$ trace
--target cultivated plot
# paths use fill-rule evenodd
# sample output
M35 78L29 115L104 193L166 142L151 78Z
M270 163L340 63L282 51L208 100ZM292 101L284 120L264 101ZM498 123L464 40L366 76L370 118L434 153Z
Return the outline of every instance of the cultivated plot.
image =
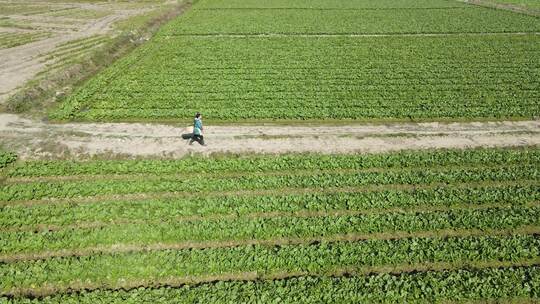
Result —
M417 8L439 8L466 7L466 4L455 1L439 0L382 0L378 1L362 0L340 1L310 0L293 1L281 0L269 0L265 1L257 0L202 0L197 3L196 9L226 9L237 8L248 9L281 8L304 9L387 9L398 8L402 9Z
M540 80L540 35L492 35L479 37L463 36L435 37L371 37L367 38L329 37L253 37L249 38L199 37L172 38L161 36L91 80L55 114L60 118L76 117L81 119L178 118L190 117L195 111L203 111L209 118L224 120L253 119L361 119L484 118L530 117L539 114Z
M425 119L500 119L531 118L539 115L540 57L539 39L540 21L537 17L450 1L332 1L299 1L289 5L283 1L249 1L245 2L199 1L188 13L165 26L151 42L89 81L51 116L57 119L122 120L187 119L196 111L203 111L209 119L227 121L246 120L353 119L390 120Z
M10 302L26 302L25 296L53 295L44 300L52 303L66 301L86 303L105 297L114 301L133 297L165 302L178 297L210 301L259 299L278 296L285 302L336 301L347 299L435 300L516 298L535 299L540 293L539 277L540 217L538 171L540 152L535 148L519 149L483 149L463 151L451 150L364 155L308 155L252 156L173 160L86 161L33 161L8 164L2 173L6 179L1 187L0 248L0 294L14 297ZM85 292L70 294L66 292L78 290Z
M387 34L398 33L402 34L411 33L483 33L512 32L540 32L540 21L536 17L517 14L509 11L489 9L478 7L468 6L459 8L415 9L374 9L338 10L327 9L319 10L285 9L236 9L194 10L164 27L164 33L172 35L244 34Z

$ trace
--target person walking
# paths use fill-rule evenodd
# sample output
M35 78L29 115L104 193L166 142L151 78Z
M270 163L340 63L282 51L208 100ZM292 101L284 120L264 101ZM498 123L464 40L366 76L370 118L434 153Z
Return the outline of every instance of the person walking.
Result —
M198 112L197 112L195 116L194 123L193 131L193 135L189 143L191 146L195 140L196 141L201 145L205 146L203 135L202 115Z

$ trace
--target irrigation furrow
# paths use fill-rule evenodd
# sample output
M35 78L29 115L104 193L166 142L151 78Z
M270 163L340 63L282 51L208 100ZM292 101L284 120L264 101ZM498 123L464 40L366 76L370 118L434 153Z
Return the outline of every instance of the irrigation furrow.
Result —
M108 246L97 246L78 249L64 249L53 251L46 251L25 253L7 254L0 254L0 263L13 263L23 261L38 260L42 260L50 258L88 256L99 254L107 254L169 250L194 249L219 248L229 248L241 246L256 245L272 246L295 245L309 244L319 242L361 241L364 240L393 240L409 238L461 237L476 236L504 236L532 234L540 234L540 226L530 225L526 225L510 229L443 229L435 230L410 232L406 231L400 231L373 233L358 233L340 234L318 237L304 237L300 238L296 237L284 238L260 239L229 240L221 241L192 241L173 243L157 243L146 245L123 244L119 243Z
M90 45L84 45L76 47L59 52L51 54L48 56L44 58L42 62L57 62L74 56L78 53L82 51L86 51L90 50L95 47L102 45L102 43L96 43L98 44Z

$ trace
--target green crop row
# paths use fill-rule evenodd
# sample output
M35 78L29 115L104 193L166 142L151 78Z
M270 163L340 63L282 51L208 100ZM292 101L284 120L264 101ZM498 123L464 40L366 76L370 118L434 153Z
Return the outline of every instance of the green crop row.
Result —
M493 208L477 210L466 209L431 212L411 212L337 216L333 215L310 217L272 217L209 219L190 221L166 221L155 223L130 223L94 228L82 228L53 231L32 232L28 231L10 232L0 232L0 252L4 254L32 253L48 250L72 250L119 244L142 246L156 243L165 244L185 242L216 241L270 240L276 238L300 238L330 236L338 234L360 233L364 234L405 231L411 232L447 229L511 229L529 225L540 225L540 207L529 207L517 206L506 208Z
M0 299L3 303L42 303L47 304L57 303L70 304L103 303L105 298L107 303L279 303L350 303L373 302L393 303L398 302L427 302L488 300L517 299L534 301L540 299L540 267L511 267L507 268L493 268L478 270L458 270L434 272L434 271L394 274L378 274L363 276L337 277L302 277L278 280L261 280L253 282L239 281L221 282L196 285L186 285L179 288L164 287L160 288L138 288L130 290L99 290L68 294L60 294L39 299L22 298Z
M285 172L278 175L266 175L248 174L234 178L215 176L208 177L200 176L182 178L176 177L162 177L154 179L143 179L139 178L116 180L69 181L39 182L0 185L0 201L29 200L48 198L68 198L112 194L149 193L164 192L194 192L227 191L290 188L307 188L317 187L321 188L352 187L371 185L452 183L493 181L538 180L540 172L537 164L506 166L460 168L462 167L421 168L375 172L325 172L321 173L315 172L311 175L289 173Z
M535 32L540 30L540 22L533 16L522 15L507 11L470 6L461 7L433 9L429 10L423 9L359 10L302 10L280 9L244 9L192 10L181 17L164 26L162 33L169 35L242 34L269 34L276 33L299 34L362 34L401 33L458 33L481 32Z
M419 106L415 108L395 108L361 109L352 108L338 109L331 107L317 109L288 107L274 108L261 108L254 110L243 109L243 113L236 111L234 106L225 106L221 108L193 108L170 110L172 109L137 109L133 108L112 110L96 109L86 111L81 114L63 116L63 118L104 121L109 120L123 121L129 118L168 120L175 118L186 119L194 113L200 111L217 120L252 119L279 119L286 120L290 119L299 120L321 119L330 120L343 119L372 119L378 121L386 119L415 120L428 120L434 117L449 119L459 119L464 117L473 118L483 118L487 117L500 120L526 117L531 118L539 115L537 104L524 104L515 106L507 105L501 105L497 107L481 106L482 107L459 106L446 107L441 105L437 107L427 107Z
M391 119L460 117L530 117L540 115L538 104L540 97L538 35L503 35L427 37L254 37L249 38L211 37L171 37L162 32L158 37L89 81L51 115L56 118L105 119L148 118L189 118L197 111L203 111L208 119L219 120L260 119L335 119L339 118L362 119L372 118Z
M181 278L218 275L226 273L245 273L254 272L260 274L308 272L313 275L330 274L333 270L346 267L359 268L373 266L389 266L402 264L455 263L529 260L540 256L540 236L523 236L493 237L454 237L445 239L437 238L417 238L394 240L378 240L355 242L324 243L311 245L294 245L274 247L258 246L246 246L197 250L171 250L148 252L61 258L13 263L0 265L0 276L4 278L0 284L0 293L8 292L13 288L40 288L46 284L62 289L66 289L75 284L87 284L91 286L106 286L113 289L119 282L160 281L173 277Z
M287 8L296 9L300 8L319 9L379 9L402 8L437 8L460 7L464 7L465 4L457 2L441 0L380 0L376 1L364 0L335 1L317 0L304 0L300 1L278 0L268 0L264 1L256 0L201 0L196 4L195 9L219 9L242 8Z
M102 35L96 35L88 38L81 39L60 45L59 47L55 48L53 52L46 54L46 57L43 58L43 61L55 60L55 64L59 61L66 60L73 57L78 54L92 49L93 48L111 40L107 37Z
M44 32L31 32L27 33L16 32L12 33L0 33L0 49L5 48L9 48L17 46L22 45L50 37L52 33Z
M51 12L47 12L42 14L43 16L60 17L66 17L72 19L82 19L82 21L102 18L111 14L112 12L110 11L90 9L78 8L72 8L68 10L60 10Z
M38 204L31 206L6 206L1 209L0 228L31 228L40 225L73 225L96 222L109 223L117 221L136 220L150 221L158 219L166 221L192 216L223 216L234 214L240 217L261 212L286 212L348 210L359 211L382 210L392 208L452 207L460 205L473 207L496 203L518 206L540 200L540 185L500 185L476 187L439 187L431 189L396 190L383 190L364 192L351 192L271 195L220 196L184 198L180 197L137 200L105 200L94 203L75 204L71 202L55 204Z
M491 164L496 165L509 164L540 164L540 150L531 148L524 149L480 149L458 150L409 151L374 154L342 155L293 154L277 156L261 155L247 155L209 158L203 157L192 157L176 160L97 160L80 162L72 161L27 161L18 163L5 173L10 177L56 176L65 175L94 175L117 174L147 174L156 175L189 173L193 174L205 172L218 175L224 172L257 172L307 170L344 169L429 167L438 166Z

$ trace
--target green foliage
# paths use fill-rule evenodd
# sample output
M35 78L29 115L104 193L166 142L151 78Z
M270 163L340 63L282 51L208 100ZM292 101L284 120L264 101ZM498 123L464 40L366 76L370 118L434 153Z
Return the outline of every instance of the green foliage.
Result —
M45 250L80 249L98 246L110 246L116 244L127 244L139 246L160 243L166 244L183 242L220 241L243 241L252 239L267 240L278 238L302 238L328 236L353 233L393 233L402 231L413 232L447 229L511 229L531 225L536 226L540 225L540 206L530 207L515 206L507 208L496 208L426 212L403 212L399 213L334 216L298 217L292 216L243 218L210 218L199 220L120 223L96 228L63 229L55 231L24 231L8 232L0 231L0 253L4 254L40 252Z
M264 9L235 9L193 10L165 26L161 33L163 35L197 35L220 34L362 34L429 33L469 33L534 32L540 30L540 22L533 16L520 15L509 11L488 9L470 6L455 8L427 9L399 9L389 10L385 9L377 10L308 10L278 9L274 10Z
M65 176L74 175L101 175L142 174L147 175L186 174L193 175L204 173L217 176L221 173L271 172L276 171L291 172L299 170L309 170L313 172L317 170L332 170L382 168L409 168L447 166L460 166L530 164L540 164L540 150L532 148L508 149L487 149L408 151L372 154L342 155L302 154L276 155L249 155L214 157L190 157L174 160L104 160L82 161L30 161L22 162L12 167L7 173L11 177Z
M441 118L506 118L539 116L540 75L535 63L540 60L538 49L540 42L538 35L519 35L390 37L255 37L243 38L204 36L171 36L164 29L158 37L90 80L53 113L53 117L61 119L71 118L100 120L142 118L147 119L186 119L201 110L209 119L228 121L247 119L418 119Z
M40 161L18 162L3 169L5 180L0 187L0 296L10 294L54 294L45 298L33 299L21 297L3 298L0 302L29 303L40 301L47 303L184 302L292 302L395 301L498 300L516 297L531 301L540 297L539 263L540 191L539 178L540 150L530 147L510 149L440 150L417 152L410 151L365 155L253 155L171 160L144 160ZM134 286L159 286L154 289L118 290ZM207 282L214 277L218 282L188 285L184 282ZM398 275L372 274L391 270ZM343 271L349 275L329 277ZM67 293L80 288L87 291Z
M337 267L363 268L371 266L432 263L442 262L455 263L502 261L517 261L535 258L540 255L540 236L510 236L508 237L486 237L417 238L393 240L374 240L355 242L324 243L309 245L292 245L276 247L256 246L241 246L233 248L225 248L185 250L171 250L148 252L61 258L54 258L43 261L30 261L0 265L0 275L4 278L0 284L0 291L8 291L12 288L27 288L32 285L39 286L52 283L59 287L67 287L74 282L81 281L114 287L122 280L131 281L139 281L148 278L158 281L173 277L216 275L224 273L239 273L256 272L260 275L279 273L307 272L322 275L332 272ZM168 261L164 265L161 261ZM94 270L88 273L87 269Z
M283 8L306 9L380 9L403 8L438 8L465 7L465 4L457 2L441 0L377 0L379 1L363 0L335 1L319 0L298 0L294 1L284 0L267 0L263 1L257 0L200 0L195 9L220 9L243 8ZM524 0L527 1L536 1L534 0Z
M16 161L17 157L17 155L16 154L12 152L8 152L0 150L0 169L7 167L10 164Z
M455 168L435 168L404 170L381 172L316 172L308 177L304 174L284 173L268 175L247 174L233 178L216 176L208 177L204 176L184 177L160 177L152 179L131 178L120 180L68 181L59 181L10 184L4 186L0 195L1 201L30 200L46 198L68 198L106 194L116 194L174 192L199 192L253 190L263 189L300 188L318 188L325 189L330 188L357 187L371 185L414 184L457 183L491 181L533 180L540 178L540 172L535 170L539 165L527 165L503 167Z
M124 291L99 290L94 292L84 291L80 293L61 294L41 299L24 299L5 300L9 303L104 303L136 303L140 302L157 303L303 303L339 303L378 302L390 303L401 302L417 302L456 301L487 299L538 299L540 295L540 267L507 268L476 270L459 270L435 272L431 271L425 272L402 273L397 275L389 274L379 274L336 278L332 277L302 277L279 280L247 282L240 281L220 282L196 285L188 285L178 288L165 287L161 288L140 288Z
M37 223L44 225L73 225L86 222L100 222L104 223L128 221L151 221L158 219L165 221L174 221L180 217L229 215L236 214L240 217L259 212L286 212L347 210L358 211L382 210L394 208L448 207L463 206L473 208L495 203L519 206L540 200L540 185L527 185L523 182L520 186L490 186L457 188L453 187L437 187L433 189L391 190L367 191L369 192L295 194L287 193L271 195L249 195L189 197L119 200L103 200L93 203L88 202L77 204L72 202L52 204L36 204L32 206L6 206L2 211L2 218L0 218L0 227L7 228L22 227L35 227Z
M251 0L247 1L210 0L196 2L190 11L166 25L151 41L88 82L50 115L55 119L110 120L165 120L188 119L197 111L203 112L207 118L218 121L259 120L331 120L338 119L387 120L479 118L517 118L538 116L539 85L538 54L540 23L536 17L444 0L322 1ZM485 33L489 35L466 35L469 33Z

